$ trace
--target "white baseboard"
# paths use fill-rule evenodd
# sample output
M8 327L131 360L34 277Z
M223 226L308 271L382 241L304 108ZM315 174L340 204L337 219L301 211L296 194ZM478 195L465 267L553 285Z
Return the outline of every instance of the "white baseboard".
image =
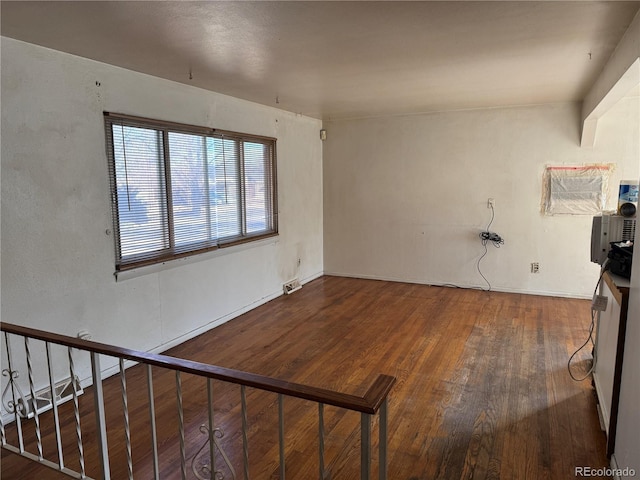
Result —
M609 427L610 415L608 408L603 408L603 403L602 399L604 398L602 390L602 386L598 372L597 371L593 373L593 380L597 398L598 404L597 406L599 415L601 418L601 425L603 424L604 428L602 428L608 436Z
M229 313L195 329L154 348L148 352L156 354L165 351L189 340L203 333L221 325L270 301L283 295L281 286L277 291L271 293L260 299L246 305L235 311ZM322 276L324 272L319 272L301 280L301 284L305 284Z
M196 337L233 319L270 301L283 295L283 291L280 287L279 289L259 299L223 316L213 320L197 328L160 345L159 345L148 351L150 353L159 354ZM119 373L119 366L115 365L102 370L102 378L105 379ZM323 276L324 272L320 271L313 274L300 280L303 285ZM80 384L84 389L92 384L92 378L88 377L80 380ZM125 369L130 368L138 363L126 360L125 363Z
M433 283L422 280L380 275L357 274L338 272L326 271L324 275L375 280L426 285L437 287L450 286L454 285L450 283L441 283L437 282ZM591 299L592 295L571 294L566 292L560 292L540 290L529 290L517 289L500 286L492 286L491 291L497 292L556 297L564 298L587 299ZM486 289L487 285L478 284L456 283L455 286L462 288L473 289Z
M615 454L612 454L610 460L610 466L614 474L613 477L614 480L622 480L620 476L616 473L619 471L618 468L617 462L615 458Z

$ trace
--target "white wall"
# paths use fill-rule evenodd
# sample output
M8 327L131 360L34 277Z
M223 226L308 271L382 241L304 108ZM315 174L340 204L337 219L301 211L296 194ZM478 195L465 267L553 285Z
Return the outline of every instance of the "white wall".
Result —
M2 321L75 336L80 329L90 330L94 340L146 351L161 350L282 293L282 283L296 276L308 280L323 273L322 171L322 145L318 135L320 121L62 53L2 37L2 310ZM115 282L113 238L104 232L112 228L103 111L108 111L276 137L280 236L274 239L224 250L175 264L170 268Z
M638 103L626 100L615 107L617 113L601 119L595 148L580 148L581 107L577 103L502 109L494 109L324 122L329 136L324 146L324 177L325 273L433 284L450 284L487 287L475 268L483 249L478 234L490 221L487 198L496 198L495 220L490 228L506 240L499 250L491 246L480 267L495 290L564 296L587 297L593 293L599 268L589 262L591 218L586 216L544 216L540 214L542 175L546 164L617 163L617 168L612 178L610 206L615 208L619 179L639 177ZM530 274L530 262L540 262L540 274Z

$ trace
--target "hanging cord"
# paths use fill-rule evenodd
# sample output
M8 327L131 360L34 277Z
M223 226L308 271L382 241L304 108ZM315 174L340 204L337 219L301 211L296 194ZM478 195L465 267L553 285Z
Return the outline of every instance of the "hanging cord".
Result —
M596 310L593 305L593 301L592 299L591 315L591 319L588 336L584 343L571 355L567 363L567 368L570 376L573 380L578 382L586 379L594 372L597 361L596 341L593 337L595 326ZM589 344L590 342L593 347L592 364L587 373L582 378L577 378L573 373L571 369L571 363L576 355ZM601 268L601 272L593 294L593 299L595 300L598 290L600 284L604 274L608 268L608 258Z
M481 290L486 291L491 291L491 285L487 278L485 277L480 268L480 264L482 259L487 255L488 251L487 247L487 243L483 240L484 252L479 258L476 265L477 269L477 270L480 275L484 280L487 283L488 287L487 289L480 287Z
M493 205L490 204L491 212L492 212L490 221L485 230L486 231L480 232L479 237L481 238L481 242L484 248L484 253L480 257L477 262L476 267L478 272L488 285L488 289L480 288L484 291L491 291L492 287L490 283L481 270L480 267L481 260L487 255L488 251L487 245L490 241L495 248L500 248L504 241L498 234L490 231L490 228L494 220L495 216L495 211Z

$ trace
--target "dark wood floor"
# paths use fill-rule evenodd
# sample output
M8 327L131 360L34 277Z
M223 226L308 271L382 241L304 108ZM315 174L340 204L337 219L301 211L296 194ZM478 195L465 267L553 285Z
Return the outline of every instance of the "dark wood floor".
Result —
M389 480L474 479L571 479L576 466L606 467L605 438L600 429L591 381L573 382L565 369L568 357L586 338L590 317L588 301L331 277L322 277L292 295L275 300L167 352L167 354L360 395L378 372L398 378L389 399ZM278 479L277 405L275 395L248 390L249 440L252 479ZM316 407L308 401L286 400L287 479L318 479ZM325 416L327 462L333 479L359 479L359 415L327 407ZM159 427L162 478L180 478L174 374L156 369L154 375L156 404ZM144 369L135 366L127 371L134 444L134 477L150 478L150 454ZM221 442L242 479L238 387L214 383L216 417L225 434ZM107 402L112 478L127 478L118 377L105 381ZM187 455L194 455L206 438L197 428L207 420L205 384L201 379L184 377ZM54 480L56 473L42 473L2 451L2 479L41 478ZM94 436L91 389L80 397L85 443ZM88 473L95 475L97 462L93 446L85 445ZM69 433L64 459L75 468L74 435ZM44 454L49 458L56 458L50 427ZM74 432L72 416L64 427ZM586 353L577 363L586 365Z

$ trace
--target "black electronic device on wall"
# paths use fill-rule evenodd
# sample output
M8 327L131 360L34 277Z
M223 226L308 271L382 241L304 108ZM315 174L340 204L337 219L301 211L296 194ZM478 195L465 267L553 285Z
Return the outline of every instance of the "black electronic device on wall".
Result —
M611 249L611 245L616 242L620 242L633 241L635 236L636 218L629 218L618 215L604 214L593 217L592 225L591 248L591 261L600 265L608 258L608 254Z
M611 273L625 278L630 279L633 255L633 243L629 242L624 242L622 243L612 243L611 248L608 253L608 268Z

